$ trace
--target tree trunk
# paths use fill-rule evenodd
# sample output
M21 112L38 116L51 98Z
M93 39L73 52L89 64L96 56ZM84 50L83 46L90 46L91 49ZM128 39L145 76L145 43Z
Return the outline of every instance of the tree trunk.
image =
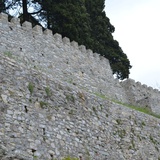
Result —
M23 0L23 21L29 21L29 16L27 8L27 0Z

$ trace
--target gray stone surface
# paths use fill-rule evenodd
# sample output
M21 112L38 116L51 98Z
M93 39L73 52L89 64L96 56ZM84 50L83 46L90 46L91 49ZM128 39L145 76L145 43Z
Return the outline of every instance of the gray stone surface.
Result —
M40 27L32 28L30 23L25 22L22 27L19 24L19 20L14 19L9 23L6 15L2 14L0 16L0 113L0 159L5 160L13 159L20 160L52 160L55 158L60 159L66 156L77 157L82 156L82 160L141 160L156 160L160 159L160 121L159 119L125 107L112 101L112 99L142 106L145 104L149 104L150 109L157 112L159 104L159 91L150 88L130 80L120 83L113 78L108 60L107 60L90 50L86 50L85 46L80 46L75 42L70 42L68 38L62 38L60 34L51 35L50 30L46 30L43 34ZM145 93L148 98L144 97Z
M137 105L141 107L146 107L152 111L152 112L160 114L160 91L156 89L154 89L145 85L143 85L139 82L135 82L135 81L131 79L124 80L126 81L121 82L122 87L125 89L127 97L129 103L137 106Z

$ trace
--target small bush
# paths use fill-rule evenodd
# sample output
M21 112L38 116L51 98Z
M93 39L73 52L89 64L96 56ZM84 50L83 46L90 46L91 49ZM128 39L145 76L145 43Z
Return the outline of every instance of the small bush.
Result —
M70 157L69 156L62 159L63 160L80 160L78 158Z
M66 95L66 97L67 101L71 101L71 102L75 103L75 97L72 95Z
M6 51L5 53L4 51L4 55L5 55L10 58L12 57L12 53L10 51Z
M31 96L33 94L34 86L35 85L30 82L28 85L28 91L29 89Z
M48 103L41 101L40 100L40 104L41 108L45 108L43 107L48 105Z
M49 87L47 87L46 86L45 91L47 95L47 97L50 97L51 95L51 91Z

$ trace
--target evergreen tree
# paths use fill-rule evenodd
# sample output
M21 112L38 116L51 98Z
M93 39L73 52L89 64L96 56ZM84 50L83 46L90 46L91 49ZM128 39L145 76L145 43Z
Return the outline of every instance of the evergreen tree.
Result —
M21 23L25 21L31 21L30 16L31 18L31 15L37 14L41 11L40 8L41 8L40 5L38 5L37 1L31 0L0 0L0 12L4 12L9 14L10 9L11 10L14 11L15 14L12 14L12 16L18 16L23 15L19 18L21 18ZM28 12L28 8L30 7L34 8L35 11L31 13Z
M0 0L0 12L3 12L5 9L5 4L3 0Z
M91 29L89 23L89 17L86 11L85 4L83 0L55 0L48 6L45 1L42 3L42 7L45 11L44 14L46 14L47 24L48 28L52 29L54 34L55 33L57 32L61 34L63 35L61 36L66 36L73 40L77 41L80 45L81 44L87 45L91 43L90 35L90 31Z
M131 67L130 63L125 53L123 53L123 52L117 41L114 40L112 34L113 33L115 29L113 25L111 24L109 19L106 15L104 11L104 5L105 1L103 0L93 0L95 1L90 0L86 0L85 3L86 8L88 13L90 17L90 26L92 26L91 38L93 39L93 43L91 48L96 52L97 52L108 59L109 59L111 65L112 71L113 69L113 74L116 74L117 78L121 79L128 78L129 74L129 70Z

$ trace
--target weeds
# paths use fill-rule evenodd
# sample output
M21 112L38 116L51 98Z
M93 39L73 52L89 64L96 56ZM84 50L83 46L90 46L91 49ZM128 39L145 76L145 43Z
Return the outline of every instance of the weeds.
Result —
M116 119L116 121L118 125L122 124L122 123L121 119Z
M48 103L41 101L40 100L40 104L41 108L45 108L43 107L48 105Z
M51 91L49 87L46 87L45 90L47 97L50 97L51 95Z
M73 95L66 95L66 98L67 100L72 102L75 103L75 99Z
M130 108L143 113L147 114L160 119L160 115L155 113L154 113L147 108L139 107L132 105L124 103L121 102L113 99L110 99L104 95L99 93L92 93L95 95L105 100L108 100L113 102L117 104L119 104L126 107Z
M30 82L28 85L28 91L29 89L31 96L33 94L34 86L35 85Z
M63 160L79 160L79 158L69 157L69 156L62 159Z
M6 51L5 53L4 51L4 55L5 55L10 58L12 58L12 53L10 51Z

